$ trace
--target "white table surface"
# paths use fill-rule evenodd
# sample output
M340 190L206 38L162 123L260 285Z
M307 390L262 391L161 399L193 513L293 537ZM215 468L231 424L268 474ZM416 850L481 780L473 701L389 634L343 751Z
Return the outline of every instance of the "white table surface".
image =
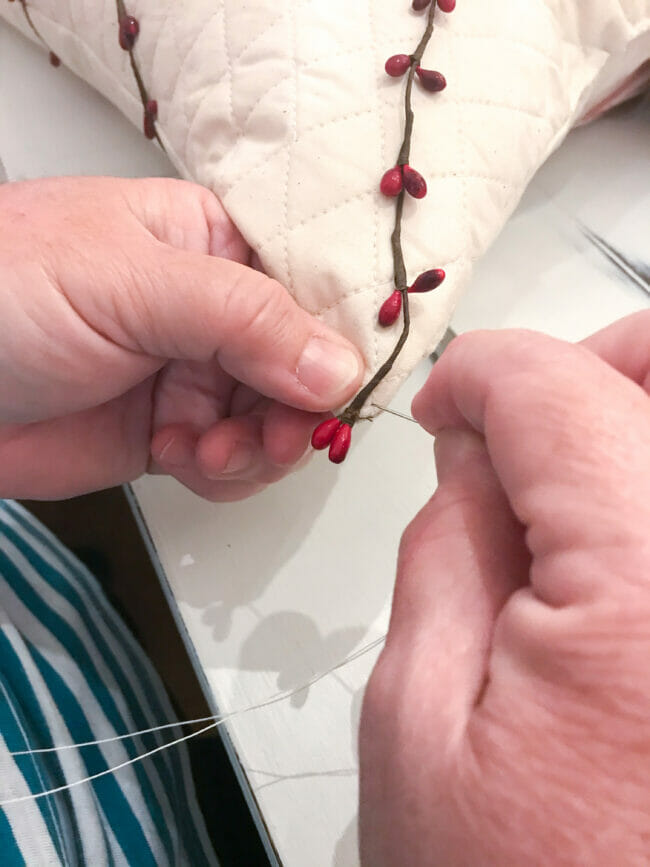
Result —
M242 505L207 505L170 480L146 477L132 486L179 622L205 681L207 696L215 711L227 712L259 703L281 690L297 687L386 632L399 534L435 488L431 440L413 423L385 415L359 435L344 469L336 469L320 456L304 471ZM650 223L650 113L647 102L576 132L536 177L519 209L490 253L478 266L471 289L455 316L454 328L527 326L574 340L619 317L649 305L642 278L635 283L585 238L578 223L585 224L628 259L648 279ZM228 722L228 734L254 810L258 808L280 860L288 867L356 866L357 725L364 686L377 649L286 701L236 717ZM0 25L0 153L10 179L62 174L164 175L173 173L168 161L113 109L63 69L54 70L40 51ZM426 362L417 370L392 405L404 411L431 366Z

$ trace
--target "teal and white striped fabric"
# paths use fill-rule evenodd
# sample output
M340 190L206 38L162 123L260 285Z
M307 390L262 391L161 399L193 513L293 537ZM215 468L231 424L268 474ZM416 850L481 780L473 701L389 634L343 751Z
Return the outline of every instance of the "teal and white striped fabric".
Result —
M15 757L12 752L101 739L174 721L175 717L160 680L145 655L107 601L94 577L44 528L16 502L0 501L0 803L68 784L121 763L182 735L179 728L102 745ZM62 865L128 865L134 867L217 864L196 801L186 750L181 744L93 781L36 800L32 799L0 807L0 862L4 867Z

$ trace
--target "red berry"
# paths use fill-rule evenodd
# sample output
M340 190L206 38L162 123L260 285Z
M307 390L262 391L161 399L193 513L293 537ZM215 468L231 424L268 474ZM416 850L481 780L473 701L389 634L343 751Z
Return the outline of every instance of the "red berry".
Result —
M398 165L385 173L382 178L380 185L380 189L383 194L390 197L398 196L402 190L403 186L402 170Z
M312 435L311 443L313 448L317 450L323 450L329 446L336 432L342 424L338 418L332 418L323 422L317 426Z
M425 197L427 192L427 185L425 180L420 173L415 170L408 165L403 165L403 178L404 186L409 194L415 198L420 199Z
M49 56L49 60L51 65L56 68L60 66L61 62L60 58L52 51L50 51Z
M432 0L413 0L412 7L414 11L421 11L428 7L431 1Z
M456 0L438 0L438 7L442 12L449 13L454 11L456 4Z
M444 75L437 71L422 69L424 68L418 66L416 72L424 89L430 92L439 92L445 89L447 85L447 83Z
M397 320L401 312L402 304L402 295L400 291L396 290L385 300L380 309L378 317L380 326L388 327L394 324Z
M351 435L352 429L350 425L346 423L342 423L335 433L329 449L329 460L336 464L342 463L346 456L349 450L351 441Z
M445 280L446 274L443 269L433 269L422 273L416 279L408 291L412 293L423 293L431 291L437 288Z
M119 44L122 49L128 51L133 48L139 33L139 23L135 17L128 15L124 15L119 22Z
M155 123L158 113L158 105L156 100L149 99L145 105L143 127L145 136L149 139L155 138L156 132L155 127Z
M386 61L385 68L388 75L394 77L400 77L408 70L411 64L411 57L405 54L398 54L393 56L392 56Z

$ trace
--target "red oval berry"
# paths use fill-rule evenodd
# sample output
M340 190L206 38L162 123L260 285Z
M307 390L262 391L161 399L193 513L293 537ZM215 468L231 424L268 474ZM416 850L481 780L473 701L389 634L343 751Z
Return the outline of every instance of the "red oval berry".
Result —
M390 197L398 196L402 190L403 184L402 169L398 166L397 166L387 171L383 176L380 185L380 189L383 194Z
M341 425L341 423L338 418L332 418L323 422L317 426L312 435L311 443L313 448L317 450L323 450L329 446L336 432Z
M427 185L425 180L421 174L408 165L403 165L403 177L404 187L411 196L417 199L425 198L427 191Z
M52 66L56 68L60 66L61 62L60 58L52 51L50 51L49 56L49 61Z
M438 0L438 7L442 12L449 13L455 10L456 4L456 0Z
M119 22L119 44L122 49L128 51L133 48L139 33L139 23L135 17L128 15L124 15Z
M416 72L421 83L425 90L432 92L439 92L445 89L447 85L446 79L444 75L437 71L424 69L421 67L417 67Z
M385 64L385 69L388 75L392 77L400 77L408 70L411 64L411 57L405 54L398 54L390 57Z
M416 279L408 291L412 293L423 293L431 291L440 286L445 279L447 273L442 269L433 269L422 273Z
M402 293L396 289L384 302L381 307L378 316L379 324L384 327L388 327L394 324L399 317L402 307Z
M427 8L432 0L413 0L412 7L414 11L421 11Z
M352 429L350 425L346 423L342 423L335 433L329 451L329 460L336 464L342 463L346 456L349 450L351 442L351 435Z
M145 136L149 139L155 138L156 132L155 127L155 123L158 113L158 105L156 100L149 99L145 104L144 115L143 128Z
M154 118L152 116L145 112L144 116L143 125L143 131L146 138L151 140L155 138L156 135L155 122Z

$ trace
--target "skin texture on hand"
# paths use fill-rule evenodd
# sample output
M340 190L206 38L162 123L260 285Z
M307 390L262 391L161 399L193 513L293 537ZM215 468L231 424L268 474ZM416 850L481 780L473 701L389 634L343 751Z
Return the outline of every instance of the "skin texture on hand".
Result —
M389 637L366 690L361 729L361 851L366 867L518 867L522 865L650 865L650 388L650 312L621 321L576 347L532 332L479 332L462 337L449 346L413 405L414 415L435 438L439 487L402 539Z
M326 412L345 402L358 390L363 374L363 360L351 344L298 307L282 286L251 266L251 251L215 197L202 187L180 181L80 178L47 180L0 186L0 480L1 497L60 498L129 481L146 471L170 474L206 499L225 501L245 498L288 473L306 453L311 432Z

